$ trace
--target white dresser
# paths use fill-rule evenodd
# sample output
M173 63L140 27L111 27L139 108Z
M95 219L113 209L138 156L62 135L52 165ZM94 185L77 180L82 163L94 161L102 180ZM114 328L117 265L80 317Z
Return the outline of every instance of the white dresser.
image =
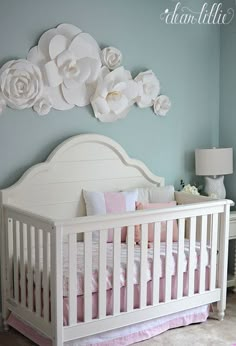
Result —
M229 237L229 241L233 241L236 242L236 211L234 211L230 213L230 222ZM233 276L232 274L228 276L228 281L227 286L230 287L234 287L234 291L236 292L236 245L235 243L234 264L234 272Z

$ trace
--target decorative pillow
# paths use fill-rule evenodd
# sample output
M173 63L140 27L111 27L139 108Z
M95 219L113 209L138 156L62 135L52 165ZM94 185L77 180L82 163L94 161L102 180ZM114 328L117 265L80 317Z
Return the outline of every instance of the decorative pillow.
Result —
M157 187L150 187L138 188L138 201L139 201L146 204L147 203L160 203L173 201L175 200L174 191L174 186L170 185L169 186Z
M125 212L134 211L136 206L135 204L138 198L138 190L131 191L117 192L96 192L83 190L83 194L85 201L87 215L97 215L116 214ZM126 239L127 227L123 227L121 231L121 240L123 243ZM107 242L113 242L113 231L109 229ZM98 241L99 236L99 232L93 232L93 240Z
M176 205L176 201L170 201L172 202L160 203L147 203L149 204L136 203L136 210L151 209L160 209L172 207ZM155 224L152 223L148 224L148 242L153 242L154 240L154 225ZM166 241L166 233L167 223L168 222L165 221L161 222L161 241L164 242ZM135 241L136 243L140 243L141 239L141 225L136 225L135 228ZM178 239L178 230L177 221L173 219L173 241L177 241Z

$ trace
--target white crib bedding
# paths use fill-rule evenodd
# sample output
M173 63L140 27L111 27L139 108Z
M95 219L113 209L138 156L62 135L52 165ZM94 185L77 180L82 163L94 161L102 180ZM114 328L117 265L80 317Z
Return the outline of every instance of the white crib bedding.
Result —
M77 295L83 295L84 279L84 246L83 242L77 242ZM92 292L94 293L98 291L98 286L99 250L98 243L93 243L92 256ZM113 275L113 243L107 243L106 245L107 249L106 285L107 290L112 289ZM64 244L63 259L63 296L67 298L69 287L69 263L68 248L67 244ZM127 247L126 243L122 243L121 246L120 271L120 287L124 287L126 284L126 279ZM139 284L140 258L140 245L134 245L134 255L133 284ZM171 274L175 276L177 265L177 259L178 243L173 241L172 247L171 268ZM152 280L152 270L153 246L148 248L147 265L147 275L146 273L147 282ZM161 260L160 273L160 278L165 277L165 259L166 243L162 242L160 248L161 248L160 255ZM185 240L184 255L183 267L182 269L184 273L188 270L189 246L189 240ZM194 268L198 269L200 253L200 243L196 243L194 255ZM205 263L206 267L209 263L210 248L207 247L204 252Z

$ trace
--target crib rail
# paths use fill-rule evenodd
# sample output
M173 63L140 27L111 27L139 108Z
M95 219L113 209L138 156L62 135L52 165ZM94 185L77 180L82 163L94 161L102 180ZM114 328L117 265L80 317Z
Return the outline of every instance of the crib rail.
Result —
M52 258L51 256L53 224L51 220L23 211L13 207L5 207L3 211L5 236L3 239L5 240L5 257L4 261L5 265L5 278L6 282L5 289L6 300L8 305L8 309L23 316L29 324L38 326L45 335L52 337L51 319L50 282L50 271Z
M82 337L168 314L217 301L220 315L223 317L225 307L229 221L230 201L222 200L157 210L147 210L123 214L75 218L71 220L54 221L47 219L39 219L15 210L10 207L4 206L5 243L6 292L9 310L17 312L17 308L24 312L26 319L33 320L40 330L52 338L55 345L60 345L64 342L78 337ZM83 291L82 299L78 304L77 247L79 234L83 235L84 262ZM63 253L67 247L68 253L68 325L63 328ZM92 287L93 272L92 235L95 230L99 232L98 252L99 256L98 283L97 292ZM134 264L135 260L134 237L136 224L141 226L140 265L138 284L134 284ZM120 283L121 233L123 227L127 227L127 256L125 270L125 283L122 288ZM107 234L113 230L113 260L112 287L107 291ZM148 224L153 224L154 228L153 254L151 260L151 279L147 277L149 261L148 256ZM173 274L173 225L176 219L178 224L177 250L175 256L176 267ZM161 259L161 240L164 221L166 230L165 260ZM78 323L79 304L83 304L83 319ZM185 256L185 240L187 234L189 256ZM96 300L98 305L97 314L92 310ZM112 301L111 310L107 309L107 300ZM197 266L195 253L199 246Z

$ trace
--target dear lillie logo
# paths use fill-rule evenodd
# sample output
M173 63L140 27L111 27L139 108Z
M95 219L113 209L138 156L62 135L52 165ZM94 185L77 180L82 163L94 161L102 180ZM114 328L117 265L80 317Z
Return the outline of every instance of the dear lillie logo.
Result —
M160 14L160 19L167 24L174 24L172 25L181 24L212 24L225 25L230 24L234 17L236 5L234 9L233 7L227 8L223 8L223 4L218 2L209 4L207 2L203 4L199 11L194 11L190 8L186 6L182 6L181 2L178 2L173 9L166 8L164 12Z

